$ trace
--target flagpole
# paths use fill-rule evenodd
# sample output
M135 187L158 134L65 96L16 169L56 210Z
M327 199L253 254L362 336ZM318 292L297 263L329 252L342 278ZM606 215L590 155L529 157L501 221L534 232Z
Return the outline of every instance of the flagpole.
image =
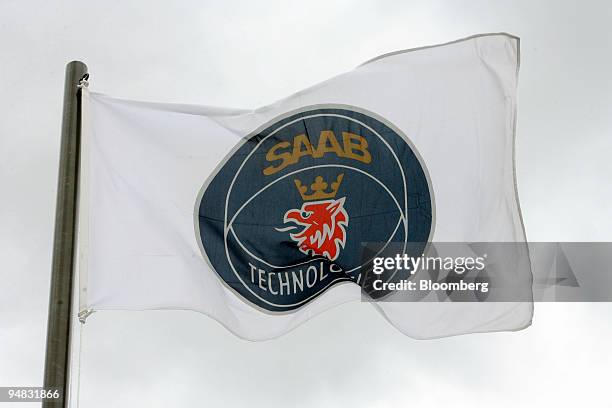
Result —
M73 61L67 64L65 80L59 169L51 279L44 378L44 389L60 389L60 398L55 400L46 400L42 403L43 408L67 407L68 401L67 397L68 385L70 337L73 279L73 273L75 261L78 181L79 169L80 127L80 90L78 86L87 74L87 66L81 61Z

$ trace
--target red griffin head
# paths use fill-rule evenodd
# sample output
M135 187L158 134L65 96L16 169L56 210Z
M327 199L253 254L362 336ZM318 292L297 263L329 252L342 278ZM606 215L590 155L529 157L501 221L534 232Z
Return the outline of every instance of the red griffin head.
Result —
M344 248L346 240L346 231L345 229L348 225L349 218L347 213L343 206L346 197L343 198L310 202L305 202L302 206L300 210L292 209L286 212L284 216L284 223L292 222L304 227L301 232L289 234L291 238L296 241L300 251L308 255L320 255L325 257L332 261L338 258L340 252L340 248ZM297 227L290 227L291 230Z

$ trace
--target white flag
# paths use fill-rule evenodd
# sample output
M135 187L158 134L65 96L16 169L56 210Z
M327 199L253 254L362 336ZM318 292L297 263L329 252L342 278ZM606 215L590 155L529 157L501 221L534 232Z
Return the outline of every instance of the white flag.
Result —
M391 53L367 62L355 69L256 111L130 101L84 91L79 234L79 259L82 311L180 309L197 311L212 317L240 337L257 341L279 336L326 309L351 300L360 300L364 269L363 243L399 244L405 253L410 242L525 242L517 196L514 171L514 145L519 39L504 33L476 36L443 45ZM475 332L521 329L531 323L532 302L456 303L381 302L373 304L398 330L419 339Z

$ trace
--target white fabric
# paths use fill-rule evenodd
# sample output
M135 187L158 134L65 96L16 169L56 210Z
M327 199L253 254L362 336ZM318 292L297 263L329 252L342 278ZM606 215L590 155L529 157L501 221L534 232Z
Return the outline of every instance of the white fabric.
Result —
M128 101L84 91L82 188L80 241L82 277L82 308L92 310L186 309L201 312L219 321L236 335L253 341L280 336L321 312L343 302L360 299L360 288L354 283L338 284L297 311L278 314L266 313L248 304L225 286L201 255L194 228L194 205L203 182L242 138L277 116L305 106L319 104L344 104L360 107L387 119L409 137L426 164L435 192L435 242L525 241L514 182L513 146L518 64L518 38L503 34L474 37L445 45L387 55L266 107L254 111ZM375 306L398 329L414 338L429 338L473 332L521 329L531 323L532 303L382 303Z

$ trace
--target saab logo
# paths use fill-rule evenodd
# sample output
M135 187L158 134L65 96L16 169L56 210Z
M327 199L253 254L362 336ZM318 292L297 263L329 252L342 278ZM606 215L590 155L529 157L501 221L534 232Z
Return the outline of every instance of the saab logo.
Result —
M303 306L332 286L341 283L362 284L362 271L390 242L398 243L410 256L419 256L423 248L407 243L427 243L432 229L432 205L431 188L425 167L409 139L383 119L357 108L344 106L317 106L286 115L271 122L244 139L224 161L202 187L196 203L195 220L196 236L204 256L225 284L248 302L271 312L289 311ZM384 243L379 252L367 259L362 254L362 244L368 242Z
M344 248L346 239L346 226L348 226L349 217L343 206L346 197L336 200L327 200L304 203L300 210L293 209L286 212L284 219L285 223L292 222L304 227L299 233L293 233L289 236L296 242L301 252L308 255L321 255L332 261L339 257L340 247ZM344 175L340 173L336 182L332 184L332 192L328 194L324 193L327 185L321 176L316 177L316 181L312 185L313 195L304 194L307 189L301 185L301 181L296 179L295 183L303 200L325 198L335 196ZM283 229L276 229L282 231L294 230L295 226Z

